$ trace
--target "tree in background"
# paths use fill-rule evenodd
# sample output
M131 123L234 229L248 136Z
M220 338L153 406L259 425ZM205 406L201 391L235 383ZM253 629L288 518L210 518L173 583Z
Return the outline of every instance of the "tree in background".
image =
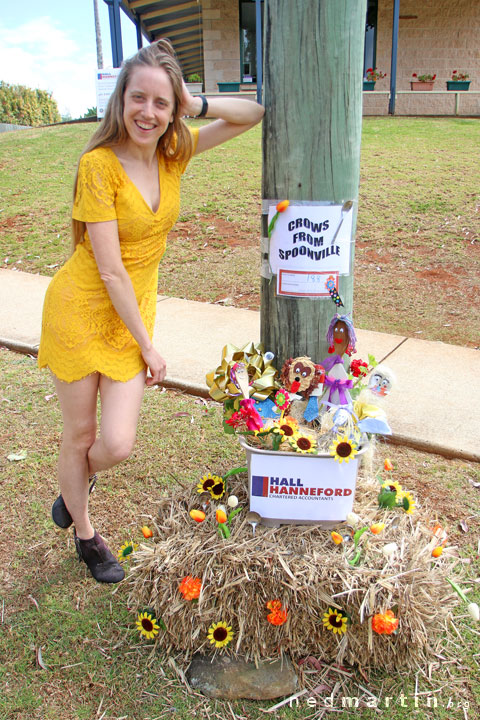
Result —
M96 117L97 115L97 108L96 106L94 107L88 108L86 113L82 116L82 119L93 117Z
M61 120L56 100L52 99L52 93L39 89L33 89L20 85L10 85L0 80L0 122L33 126L52 124Z

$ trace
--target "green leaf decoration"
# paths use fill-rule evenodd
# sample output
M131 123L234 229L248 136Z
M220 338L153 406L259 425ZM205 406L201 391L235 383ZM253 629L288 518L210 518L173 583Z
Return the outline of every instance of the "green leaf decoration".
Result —
M249 469L245 466L241 466L241 467L234 468L228 471L221 479L225 480L232 475L237 475L242 473L246 473Z
M354 543L354 547L357 548L358 544L359 541L362 535L368 530L367 526L364 527L356 531L353 537Z
M386 489L379 493L378 498L379 507L391 509L397 505L396 501L396 497L397 493L392 491L386 490Z
M232 511L228 516L227 521L228 524L230 524L231 520L244 509L242 507L238 507L233 510Z
M458 585L453 581L446 577L446 579L450 584L455 591L464 602L468 603L470 601L469 600Z
M373 368L377 366L378 364L373 355L369 354L368 355L368 364Z
M279 214L278 210L275 215L273 217L269 225L268 230L268 237L270 237L275 225L277 219L279 215Z

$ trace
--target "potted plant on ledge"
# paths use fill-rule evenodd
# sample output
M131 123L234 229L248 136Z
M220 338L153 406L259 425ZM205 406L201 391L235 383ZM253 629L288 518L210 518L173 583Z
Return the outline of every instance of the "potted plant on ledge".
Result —
M461 90L465 91L469 89L470 84L469 75L465 73L462 73L456 70L452 72L451 80L447 80L447 91L456 91Z
M377 80L382 79L386 77L386 73L381 72L376 68L370 68L366 70L365 77L363 81L363 91L373 91Z
M417 75L417 73L411 73L414 80L410 81L412 91L428 91L433 89L435 80L436 78L436 74L427 74Z
M197 73L193 73L188 76L186 82L186 86L190 93L201 93L203 89L203 84L201 76Z

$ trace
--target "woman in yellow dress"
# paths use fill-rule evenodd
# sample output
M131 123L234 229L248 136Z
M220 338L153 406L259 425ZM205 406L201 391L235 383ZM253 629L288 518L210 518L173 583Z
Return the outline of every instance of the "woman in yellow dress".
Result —
M156 305L158 264L165 250L166 236L178 216L180 180L190 158L236 136L257 124L265 114L262 106L247 99L192 97L183 82L181 71L169 41L162 40L143 49L124 63L103 120L80 158L74 191L73 220L74 253L51 281L45 298L38 366L51 368L63 418L63 435L58 464L58 477L61 493L52 507L52 518L64 529L74 523L74 537L79 558L85 562L95 579L101 582L119 582L124 576L123 570L91 523L88 512L89 489L93 488L95 474L127 459L133 448L144 387L164 381L167 364L152 342ZM182 116L218 118L197 130L189 130ZM97 394L101 402L100 432L97 437Z

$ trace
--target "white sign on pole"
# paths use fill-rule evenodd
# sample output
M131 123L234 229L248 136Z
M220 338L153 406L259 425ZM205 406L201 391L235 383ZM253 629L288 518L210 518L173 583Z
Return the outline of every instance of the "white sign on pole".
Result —
M329 294L325 284L331 274L337 280L339 275L348 275L350 271L350 263L354 202L348 201L342 205L326 204L300 204L290 203L286 210L278 214L270 239L269 248L269 260L272 273L277 275L277 294L316 297ZM276 205L272 202L269 206L268 221L269 226L276 212Z
M98 69L96 73L96 84L97 106L97 118L103 118L105 115L105 110L109 99L115 87L121 68L109 68L105 69Z

